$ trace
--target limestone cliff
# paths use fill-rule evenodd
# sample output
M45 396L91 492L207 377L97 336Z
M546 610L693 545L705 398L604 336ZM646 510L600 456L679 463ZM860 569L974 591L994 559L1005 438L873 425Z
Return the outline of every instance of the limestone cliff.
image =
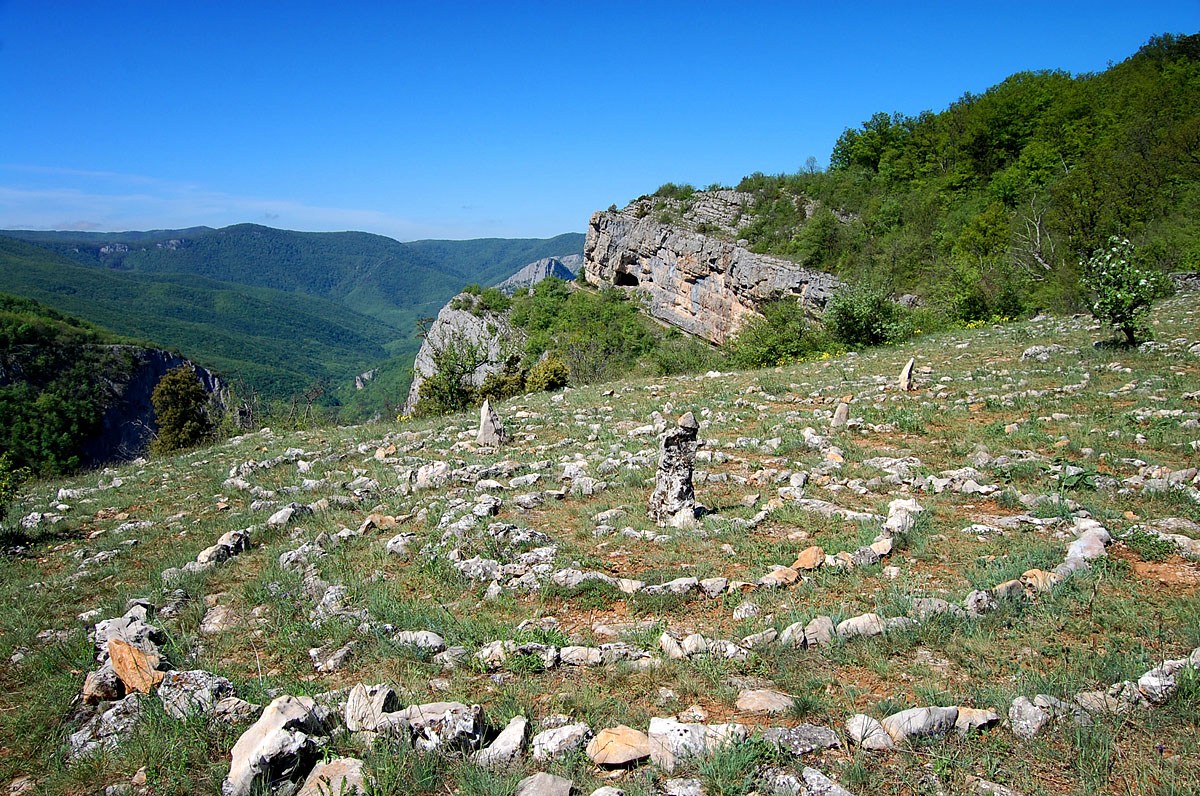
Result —
M597 212L590 221L585 244L583 276L589 284L618 286L645 293L649 311L656 318L718 344L724 343L765 302L792 296L818 312L841 283L830 274L805 268L787 260L753 253L737 237L752 197L733 191L696 192L685 200L646 196L620 211Z
M458 352L455 358L469 373L468 380L475 386L480 386L488 375L500 371L509 357L519 355L524 346L525 336L523 331L512 326L506 313L496 313L482 309L478 296L462 292L441 309L425 334L414 363L413 381L403 411L410 414L416 405L422 383L437 372L440 360L451 350Z
M573 281L583 262L581 253L563 256L547 258L533 262L525 266L512 276L497 285L501 291L511 294L530 287L547 278L553 277L569 281Z

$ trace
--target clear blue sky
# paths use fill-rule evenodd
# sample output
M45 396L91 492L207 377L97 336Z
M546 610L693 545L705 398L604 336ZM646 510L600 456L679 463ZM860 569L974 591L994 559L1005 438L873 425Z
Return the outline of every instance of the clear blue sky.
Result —
M1099 71L1127 57L1153 34L1200 32L1200 0L1180 2L679 2L268 2L221 0L0 0L0 228L146 229L253 222L301 230L364 230L399 238L543 237L585 229L589 213L652 191L665 181L734 184L747 173L796 171L810 155L825 164L838 134L878 111L940 110L967 91L980 92L1017 70L1059 68L1075 73Z

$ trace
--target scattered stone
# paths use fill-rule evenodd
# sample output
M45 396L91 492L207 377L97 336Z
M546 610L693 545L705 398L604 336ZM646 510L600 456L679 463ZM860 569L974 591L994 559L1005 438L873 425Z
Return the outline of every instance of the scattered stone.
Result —
M842 746L836 734L831 728L805 723L794 727L770 728L763 733L763 739L776 748L784 750L796 756L800 756L824 749Z
M836 632L838 636L848 639L863 636L872 636L881 635L885 630L884 620L877 614L871 612L842 621L837 625Z
M574 783L570 780L544 772L540 772L523 779L516 785L515 796L570 796L574 788Z
M954 729L958 716L958 707L919 707L901 711L885 718L881 723L885 731L898 743L902 743L910 738L943 735Z
M990 781L972 776L967 776L965 783L973 796L1021 796L1018 792L1006 787Z
M808 796L853 796L850 792L818 770L810 767L805 767L802 772Z
M991 710L959 706L957 717L954 724L955 731L961 735L966 735L972 731L986 729L996 725L1000 720L1000 716Z
M263 712L262 716L236 742L231 752L231 769L222 786L222 796L248 796L257 789L270 789L282 782L297 779L305 774L315 760L322 744L312 735L323 732L323 723L318 714L315 702L309 697L281 696L272 701Z
M573 723L565 726L546 730L533 737L531 744L534 760L543 761L558 757L566 753L583 746L592 735L591 728L585 723Z
M528 720L523 716L514 716L489 746L477 752L474 757L476 763L483 768L496 769L511 765L517 762L523 749L528 732Z
M849 418L849 404L843 401L839 402L833 414L830 427L835 429L845 427Z
M663 796L704 796L702 784L698 779L692 779L675 778L663 781Z
M1022 695L1013 701L1009 711L1009 722L1013 733L1023 740L1028 740L1034 737L1051 719L1051 714L1035 705Z
M336 758L329 761L318 762L307 778L296 796L365 796L368 790L363 761L356 758Z
M141 701L142 695L134 693L114 703L104 712L89 719L80 730L69 736L70 758L75 759L89 755L100 750L110 750L116 747L120 741L132 731L140 719L142 706Z
M740 711L755 714L777 714L786 712L792 708L795 703L793 698L780 692L769 689L748 689L740 692L736 702L736 708Z
M107 702L119 700L125 696L125 685L110 663L106 664L86 676L82 690L82 697L84 704L93 705L102 702Z
M203 670L190 670L188 671L171 671L164 674L157 693L166 713L176 719L183 720L192 714L208 715L212 713L219 701L233 694L232 682L224 678Z
M667 772L672 772L680 760L706 754L715 750L725 744L742 740L746 737L746 728L738 724L709 725L681 723L671 718L653 717L650 722L649 733L651 761Z
M677 428L664 433L660 442L660 457L654 490L648 504L648 516L660 526L691 527L695 522L696 503L693 482L693 472L698 444L697 440L699 425L692 413L688 412L679 418Z
M364 731L375 731L380 725L385 715L400 709L400 701L394 691L387 685L368 685L360 683L354 686L349 692L343 714L346 728L351 732Z
M845 725L848 736L861 747L868 750L877 751L891 750L895 745L892 737L878 720L864 714L858 714L848 719Z
M458 702L439 702L412 706L386 715L387 724L411 727L415 749L419 751L430 751L436 749L452 749L458 747L477 747L482 737L483 725L482 708L478 705L469 706Z
M199 631L201 635L213 635L237 628L240 624L234 610L230 606L218 605L208 609L201 621Z
M597 766L623 766L650 757L650 741L646 734L624 725L603 729L587 744L586 753Z

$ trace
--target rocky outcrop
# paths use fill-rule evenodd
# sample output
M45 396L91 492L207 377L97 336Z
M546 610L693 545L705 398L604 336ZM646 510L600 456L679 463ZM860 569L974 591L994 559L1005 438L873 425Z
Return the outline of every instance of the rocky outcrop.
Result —
M591 217L585 245L583 278L593 285L612 285L642 292L647 296L652 316L717 344L725 343L764 302L793 297L818 312L841 283L832 275L797 265L790 261L751 252L736 237L751 195L730 191L698 192L685 201L644 197L623 210L599 212Z
M104 346L121 366L109 374L98 374L112 396L103 416L99 432L83 446L87 464L99 464L114 461L129 461L145 453L158 427L150 398L155 387L167 372L181 366L193 367L205 390L211 397L214 412L224 412L229 389L218 376L173 352L125 345Z
M496 286L500 291L510 294L529 288L546 279L552 277L568 281L574 280L583 263L583 254L573 254L542 259L526 265L516 273Z
M426 333L415 360L413 381L403 411L410 414L418 402L420 386L438 371L439 363L451 350L458 352L456 358L469 373L467 380L476 387L480 386L488 375L501 371L509 358L520 354L525 342L525 333L510 323L507 314L491 312L482 308L478 296L462 292L441 309Z

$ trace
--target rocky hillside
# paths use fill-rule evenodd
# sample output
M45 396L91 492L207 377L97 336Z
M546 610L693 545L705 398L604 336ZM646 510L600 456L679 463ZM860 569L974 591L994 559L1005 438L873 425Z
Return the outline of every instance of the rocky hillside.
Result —
M598 212L590 220L585 244L583 278L593 285L613 285L639 291L647 297L649 313L656 318L716 344L724 343L766 302L786 298L797 299L817 311L841 283L832 276L783 259L751 252L739 235L752 197L729 190L706 192L688 192L683 196L645 196L623 209Z
M0 557L0 600L21 610L0 612L0 780L13 793L229 794L347 792L360 782L373 793L468 794L999 794L1189 793L1200 778L1200 634L1196 610L1200 578L1200 306L1183 294L1155 311L1155 341L1132 350L1093 346L1108 332L1081 318L1050 318L926 337L914 343L763 371L638 380L511 399L496 407L509 440L499 448L477 444L477 415L286 434L263 430L188 454L30 486L13 507L22 548ZM671 517L661 525L648 514L653 504Z

